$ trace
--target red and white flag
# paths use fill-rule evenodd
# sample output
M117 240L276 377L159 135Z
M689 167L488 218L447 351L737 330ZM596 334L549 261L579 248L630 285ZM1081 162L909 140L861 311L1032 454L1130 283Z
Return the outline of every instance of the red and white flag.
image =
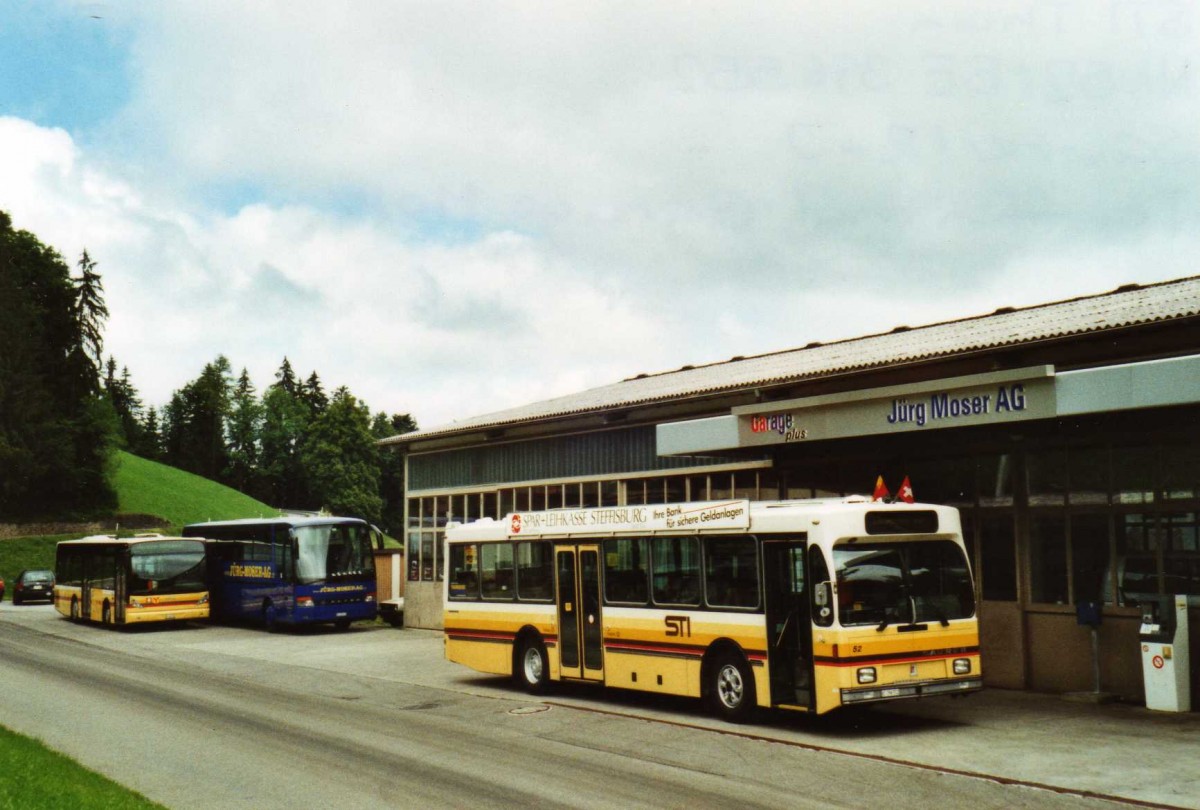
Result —
M897 500L900 500L910 504L915 502L914 494L908 476L905 476L897 495Z
M877 477L877 481L872 499L872 501L885 501L889 498L890 493L885 484L882 476Z

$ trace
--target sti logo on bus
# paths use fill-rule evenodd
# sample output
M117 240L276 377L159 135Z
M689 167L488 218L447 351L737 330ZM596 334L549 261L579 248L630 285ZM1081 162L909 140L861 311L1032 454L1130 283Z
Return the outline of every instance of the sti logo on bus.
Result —
M664 623L667 637L691 637L690 617L686 616L673 615L669 615L664 618Z

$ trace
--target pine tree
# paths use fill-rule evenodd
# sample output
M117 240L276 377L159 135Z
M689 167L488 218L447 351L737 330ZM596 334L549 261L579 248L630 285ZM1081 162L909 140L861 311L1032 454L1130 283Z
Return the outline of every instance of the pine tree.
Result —
M379 457L371 427L370 411L343 386L336 390L326 410L312 422L302 445L302 458L311 482L314 496L321 505L335 514L360 517L378 523L382 513L383 501L379 494Z
M262 423L260 435L260 460L258 468L258 488L255 493L259 499L278 507L303 508L311 506L306 475L299 454L299 448L309 421L309 410L295 395L278 383L269 386L262 399Z
M76 294L76 318L79 330L79 347L92 369L92 376L97 379L102 366L103 338L103 326L109 315L103 296L103 286L100 274L95 271L96 264L84 249L78 264L81 276L73 280ZM96 390L94 384L90 390Z
M276 373L276 382L271 386L279 388L294 396L299 392L299 386L290 362L286 356L285 356L279 370Z
M148 410L141 427L139 444L132 450L135 454L148 459L157 461L162 459L163 455L162 442L158 413L152 405Z
M108 462L113 439L110 407L94 395L99 391L100 348L105 310L99 278L89 257L84 278L77 283L60 255L28 232L13 229L9 215L0 211L0 513L9 518L92 514L115 506L116 499L109 480Z
M311 416L315 418L327 408L329 401L324 391L317 372L313 370L306 382L302 384L299 390L300 399L308 406Z
M224 478L235 488L244 492L251 492L254 488L260 460L259 448L263 417L263 409L257 398L256 392L247 371L244 367L232 394L228 431L229 462Z

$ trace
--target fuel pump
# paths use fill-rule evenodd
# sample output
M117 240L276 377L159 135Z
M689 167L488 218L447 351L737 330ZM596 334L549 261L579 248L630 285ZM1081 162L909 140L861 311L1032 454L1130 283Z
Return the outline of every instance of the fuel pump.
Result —
M1187 712L1191 710L1189 649L1188 644L1188 599L1186 595L1162 596L1142 602L1142 620L1139 632L1147 708L1160 711Z

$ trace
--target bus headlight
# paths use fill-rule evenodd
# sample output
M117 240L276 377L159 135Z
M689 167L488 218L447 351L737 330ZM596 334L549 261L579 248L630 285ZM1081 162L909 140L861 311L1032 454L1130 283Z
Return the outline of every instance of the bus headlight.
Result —
M301 596L296 598L296 608L310 608L314 607L314 599L310 596Z
M875 683L877 679L876 667L862 667L857 670L857 682L860 684L868 684Z
M965 675L971 673L971 663L969 659L961 658L953 660L953 671L955 675Z

